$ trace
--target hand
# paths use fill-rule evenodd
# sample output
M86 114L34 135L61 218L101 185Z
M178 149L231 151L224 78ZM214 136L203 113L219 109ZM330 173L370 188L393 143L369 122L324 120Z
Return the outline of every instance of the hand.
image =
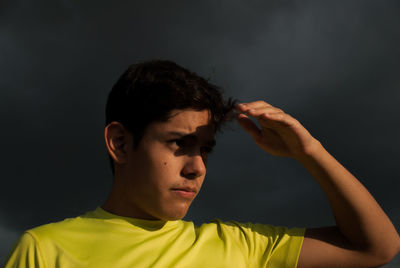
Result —
M254 102L237 104L237 108L240 113L237 117L239 124L252 136L254 140L262 149L275 156L284 156L298 158L311 154L319 143L298 121L278 108L274 107L263 101L258 101ZM253 117L259 122L261 129L248 117Z

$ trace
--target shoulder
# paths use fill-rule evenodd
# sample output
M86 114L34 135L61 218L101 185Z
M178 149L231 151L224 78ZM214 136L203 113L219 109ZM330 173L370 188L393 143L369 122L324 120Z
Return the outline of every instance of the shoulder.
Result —
M93 229L94 224L90 224L91 221L99 221L88 212L84 215L72 218L68 218L58 222L50 223L46 224L27 230L22 234L9 255L6 267L53 267L48 265L54 263L53 261L57 258L59 251L63 248L68 248L68 244L73 244L78 238L82 239L82 234L86 230Z
M249 247L266 248L271 248L275 245L279 244L296 245L296 247L300 247L303 241L305 232L305 228L291 228L280 226L275 226L267 224L251 223L250 222L244 223L233 221L223 221L219 219L216 219L208 223L203 224L197 228L199 233L214 233L223 239L232 239L242 243L246 243Z
M80 225L85 223L85 219L84 221L80 216L73 218L67 218L61 221L55 222L50 223L35 227L26 231L28 233L35 237L40 237L40 238L55 234L59 234L60 231L65 231L73 229Z
M25 231L25 234L29 234L36 242L41 244L52 243L52 244L56 241L64 241L73 239L74 237L78 237L84 233L89 233L94 231L101 226L102 219L96 218L94 212L90 211L82 215L76 216L78 217L67 218L61 221L55 222L50 223L35 227L31 229Z
M248 252L249 259L256 264L257 267L265 267L267 264L273 267L296 267L298 258L304 238L305 228L291 228L266 224L252 223L243 223L235 221L223 221L216 219L211 222L199 226L199 233L213 233L223 240L228 241L230 245L236 245L241 248L244 252Z
M27 267L45 267L43 257L43 253L40 247L38 242L32 234L26 231L21 236L14 246L14 247L10 253L5 264L5 268L18 267L22 268Z
M205 223L198 228L203 229L214 228L236 233L241 233L248 234L255 233L261 236L272 237L280 236L284 235L304 237L305 228L290 228L282 226L276 226L268 224L253 223L249 222L244 223L235 221L223 221L219 219L215 219L209 223Z

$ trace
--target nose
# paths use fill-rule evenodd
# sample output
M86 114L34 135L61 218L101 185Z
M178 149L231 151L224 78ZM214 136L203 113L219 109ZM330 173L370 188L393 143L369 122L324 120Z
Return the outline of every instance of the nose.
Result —
M185 164L182 170L181 175L186 178L192 180L202 176L205 175L206 171L206 166L205 159L200 155L188 155L186 158Z

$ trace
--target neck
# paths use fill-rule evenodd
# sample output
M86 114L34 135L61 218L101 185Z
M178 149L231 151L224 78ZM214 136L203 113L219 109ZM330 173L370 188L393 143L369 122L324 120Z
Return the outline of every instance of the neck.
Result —
M105 202L101 207L106 211L119 216L148 220L160 220L146 213L135 205L134 202L130 201L126 196L130 196L125 187L117 182L118 180L114 178L112 187L110 192Z

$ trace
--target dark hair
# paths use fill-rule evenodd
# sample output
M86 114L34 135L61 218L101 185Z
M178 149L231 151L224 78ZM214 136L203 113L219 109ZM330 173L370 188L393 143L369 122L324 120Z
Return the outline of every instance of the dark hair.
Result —
M216 132L221 130L221 126L227 121L231 119L236 102L230 98L226 101L223 98L220 88L210 83L203 78L171 61L163 60L155 60L131 65L122 75L113 87L109 94L106 106L106 125L114 121L120 122L127 130L131 132L134 138L134 147L137 148L143 136L145 130L148 125L153 122L164 122L169 120L171 110L180 109L209 110L211 114L211 121L214 126ZM114 174L114 167L112 159L110 158L112 171Z

